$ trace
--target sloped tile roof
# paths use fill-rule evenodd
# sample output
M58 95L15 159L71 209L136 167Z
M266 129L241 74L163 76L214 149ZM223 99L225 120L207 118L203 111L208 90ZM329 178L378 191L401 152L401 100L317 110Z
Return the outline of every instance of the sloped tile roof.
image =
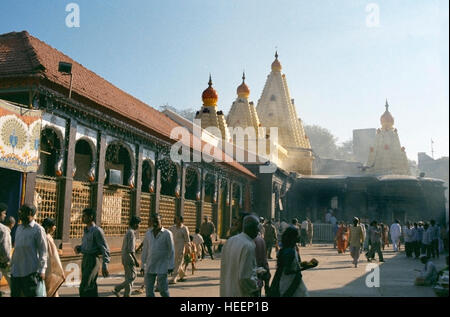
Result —
M120 89L61 52L36 38L32 36L26 31L13 32L0 35L0 77L15 77L31 75L37 75L68 90L70 83L70 76L61 74L58 70L58 65L60 61L71 63L73 77L72 90L73 98L77 99L76 95L89 99L103 108L109 110L123 118L130 120L165 137L170 138L171 129L180 126L167 116ZM249 170L234 160L233 162L224 163L249 176L255 177ZM222 157L226 155L221 152Z

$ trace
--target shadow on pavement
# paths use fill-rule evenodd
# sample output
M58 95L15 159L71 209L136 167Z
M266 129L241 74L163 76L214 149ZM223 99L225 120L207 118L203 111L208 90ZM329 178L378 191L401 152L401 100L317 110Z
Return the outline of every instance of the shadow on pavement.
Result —
M386 262L381 263L377 262L373 262L369 263L361 259L359 263L358 267L366 266L366 273L360 277L339 288L333 288L309 291L311 297L316 297L332 296L341 297L433 297L437 297L431 287L415 286L414 281L417 275L416 270L422 270L423 266L417 259L410 258L406 258L405 254L402 252L386 259ZM445 265L443 257L439 259L432 259L438 270L442 269ZM377 274L374 270L368 271L367 265L376 265L379 271L379 279L376 278ZM344 267L338 268L322 268L325 270L344 269ZM320 270L319 267L313 270ZM389 254L386 251L385 255Z

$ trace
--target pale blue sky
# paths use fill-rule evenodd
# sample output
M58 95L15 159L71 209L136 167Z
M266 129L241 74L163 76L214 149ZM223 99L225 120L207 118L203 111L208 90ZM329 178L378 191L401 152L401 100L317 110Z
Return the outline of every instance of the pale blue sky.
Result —
M0 33L25 30L68 55L122 89L156 108L167 103L180 109L201 107L201 93L207 87L208 75L212 73L214 85L219 95L219 108L227 112L236 96L236 88L241 82L242 70L245 69L252 100L257 103L270 68L276 46L299 115L306 124L317 124L329 129L341 142L351 138L353 129L379 127L379 118L384 110L385 98L388 98L402 144L406 149L409 158L416 160L418 151L430 152L430 139L435 140L435 157L449 156L449 30L448 0L341 0L302 1L224 0L104 1L2 0L0 7ZM80 6L80 28L68 28L65 24L66 15L65 8L72 1ZM366 27L366 6L375 2L380 8L380 27L374 28Z

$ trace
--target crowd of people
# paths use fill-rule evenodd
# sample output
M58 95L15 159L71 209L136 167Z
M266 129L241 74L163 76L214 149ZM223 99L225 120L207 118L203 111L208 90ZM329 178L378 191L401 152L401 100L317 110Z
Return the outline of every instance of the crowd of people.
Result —
M254 214L243 213L234 218L221 252L220 279L220 296L232 297L251 296L274 296L293 297L308 296L308 291L302 277L302 271L318 266L318 261L314 259L307 262L301 260L300 248L313 244L313 225L308 217L301 222L294 218L289 225L286 220L276 221L259 217ZM212 237L215 233L215 226L207 216L192 236L181 215L175 216L173 226L167 229L162 226L161 217L158 213L151 213L149 227L140 246L136 248L141 219L135 215L130 218L129 227L122 241L121 259L124 270L124 281L113 288L112 292L117 296L130 297L139 267L145 282L137 292L145 292L147 297L154 297L156 292L165 297L170 296L168 285L186 281L189 264L193 275L199 262L208 255L214 260ZM56 229L55 219L47 218L40 225L35 221L36 207L24 204L19 210L20 224L16 227L14 249L11 257L12 244L11 231L15 224L14 217L6 217L7 205L0 203L0 271L10 285L11 297L58 296L58 290L66 279L60 258L60 252L52 237ZM424 266L416 280L416 285L435 285L440 275L431 259L440 257L442 251L448 252L448 227L439 227L435 221L406 223L402 226L397 219L390 226L373 220L368 226L355 217L350 224L339 222L330 211L326 216L326 222L331 223L335 240L334 246L341 255L350 250L353 266L358 267L360 255L364 252L368 262L373 261L377 254L379 262L384 262L383 251L392 244L392 252L399 252L403 246L406 257L420 259ZM79 286L79 297L98 297L97 279L100 271L103 277L109 277L108 265L111 260L110 250L102 228L96 225L96 211L88 208L82 211L82 220L85 226L81 244L74 248L75 254L81 254L81 282ZM273 258L273 248L276 252L276 269L273 276L267 261ZM142 254L140 264L136 254L141 250Z
M175 216L174 225L167 229L163 228L159 214L152 214L150 218L151 227L147 231L141 245L136 248L137 237L141 219L136 216L131 216L128 230L123 239L121 254L121 259L124 270L124 282L115 286L112 292L118 297L124 289L124 297L130 296L133 284L137 276L137 268L142 267L141 271L144 275L144 288L147 296L154 296L154 291L159 291L162 296L169 296L168 284L174 284L180 281L185 281L187 266L191 264L193 275L195 271L195 263L205 257L208 252L213 260L211 235L216 231L214 225L206 216L200 228L193 235L189 235L189 229L184 225L182 216ZM56 230L55 219L45 218L41 225L35 221L36 210L34 206L25 204L19 210L19 224L15 232L14 253L11 232L16 223L14 217L6 217L8 206L0 202L0 279L4 276L11 290L11 297L57 297L59 289L65 281L65 273L60 260L60 250L56 246L52 236ZM81 280L79 286L79 297L98 297L97 279L100 269L103 277L109 277L108 265L111 260L110 250L102 228L96 225L96 211L87 207L82 213L82 221L85 226L82 243L74 248L74 253L82 255L81 264ZM141 265L137 259L136 253L142 249Z
M336 222L336 228L335 243L339 254L343 254L349 249L355 267L357 267L359 259L361 253L365 251L365 255L368 262L374 261L377 254L379 262L384 262L383 251L392 244L392 252L400 252L402 247L407 258L414 258L420 261L424 266L415 282L416 285L436 285L440 275L432 259L439 259L441 253L444 252L448 254L449 248L448 241L449 237L448 226L439 226L433 219L428 222L420 221L412 223L408 221L402 226L397 218L390 226L373 220L369 225L361 223L359 219L355 217L350 225L343 222Z
M244 213L234 219L233 227L227 241L222 250L221 259L220 282L220 296L229 297L258 297L263 295L273 297L299 297L308 296L307 288L303 280L301 271L318 266L318 261L314 259L307 262L301 261L299 247L310 243L308 239L308 218L303 227L299 224L297 219L293 219L291 226L284 221L274 224L272 220L265 220L253 214ZM269 283L272 275L267 261L271 256L273 246L277 248L277 267L271 283Z
M59 256L58 249L53 240L52 235L56 229L56 225L54 220L50 218L45 218L41 225L34 220L36 213L36 207L29 205L23 205L19 210L19 217L20 223L17 227L15 234L14 252L11 252L13 246L12 243L11 231L15 224L15 219L12 217L6 217L8 207L5 203L0 203L0 263L1 273L0 277L4 276L10 288L12 297L32 297L39 296L58 297L58 290L65 280L65 274Z

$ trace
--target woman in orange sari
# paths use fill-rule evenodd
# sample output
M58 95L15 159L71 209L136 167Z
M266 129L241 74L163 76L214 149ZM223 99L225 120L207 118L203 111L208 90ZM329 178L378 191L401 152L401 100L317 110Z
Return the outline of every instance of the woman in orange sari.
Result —
M346 250L348 246L349 236L348 228L347 228L343 222L340 222L339 226L337 231L336 238L338 253L345 253Z
M55 221L51 218L47 218L43 221L42 225L46 232L47 236L47 251L48 249L47 268L45 274L45 284L47 295L47 297L59 297L58 290L65 281L65 276L63 268L59 257L58 250L53 240L52 235L56 229Z

